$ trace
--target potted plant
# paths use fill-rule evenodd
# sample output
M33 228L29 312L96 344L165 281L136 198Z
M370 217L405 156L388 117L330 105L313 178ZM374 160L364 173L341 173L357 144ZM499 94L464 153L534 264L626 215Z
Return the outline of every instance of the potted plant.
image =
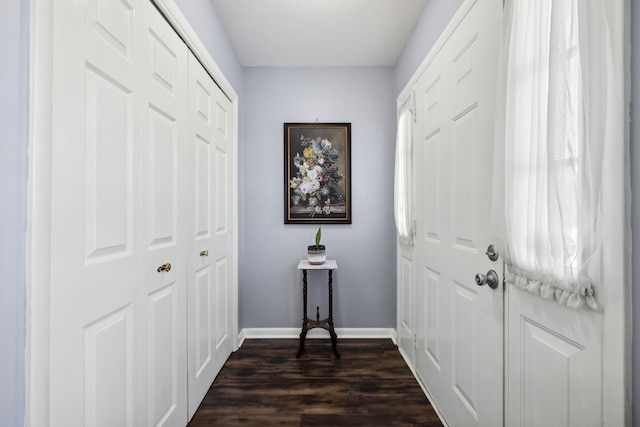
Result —
M317 232L315 236L315 245L308 245L308 263L316 265L322 264L326 261L325 246L320 244L321 238L321 227L319 227Z

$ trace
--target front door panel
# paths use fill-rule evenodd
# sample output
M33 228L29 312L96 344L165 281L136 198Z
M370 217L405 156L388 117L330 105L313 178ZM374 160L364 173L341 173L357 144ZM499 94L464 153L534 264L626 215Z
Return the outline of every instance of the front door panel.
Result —
M510 286L508 290L509 308L508 340L511 344L508 349L507 414L507 426L531 427L541 425L568 426L602 426L602 408L603 389L602 376L602 313L585 310L575 310Z
M492 242L490 217L496 77L502 4L496 0L479 0L469 6L465 16L418 80L415 91L417 116L414 165L416 173L417 215L416 251L418 298L418 327L416 359L417 372L449 425L480 426L502 426L503 410L503 293L501 284L497 289L475 284L476 273L484 274L493 269L502 277L501 262L491 262L484 253Z

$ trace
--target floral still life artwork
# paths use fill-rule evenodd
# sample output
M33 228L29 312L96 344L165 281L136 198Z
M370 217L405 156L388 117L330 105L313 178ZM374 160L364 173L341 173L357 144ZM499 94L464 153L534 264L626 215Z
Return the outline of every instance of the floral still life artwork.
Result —
M351 224L350 167L351 123L284 123L285 160L285 224L294 223L334 223Z

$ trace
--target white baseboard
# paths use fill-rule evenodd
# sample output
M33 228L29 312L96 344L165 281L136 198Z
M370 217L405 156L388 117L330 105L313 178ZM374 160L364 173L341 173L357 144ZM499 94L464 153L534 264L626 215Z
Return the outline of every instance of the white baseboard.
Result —
M301 328L243 328L239 334L239 347L241 347L245 339L299 339ZM391 328L336 328L336 333L339 339L391 339L397 346L397 334L395 329ZM307 334L307 339L329 338L329 332L323 329L312 329Z

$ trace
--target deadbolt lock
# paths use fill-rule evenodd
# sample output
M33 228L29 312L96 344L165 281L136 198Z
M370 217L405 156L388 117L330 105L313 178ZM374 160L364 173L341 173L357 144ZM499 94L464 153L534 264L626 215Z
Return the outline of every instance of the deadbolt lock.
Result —
M492 244L490 245L489 245L486 252L485 253L491 261L497 261L499 256L498 252L493 244Z

